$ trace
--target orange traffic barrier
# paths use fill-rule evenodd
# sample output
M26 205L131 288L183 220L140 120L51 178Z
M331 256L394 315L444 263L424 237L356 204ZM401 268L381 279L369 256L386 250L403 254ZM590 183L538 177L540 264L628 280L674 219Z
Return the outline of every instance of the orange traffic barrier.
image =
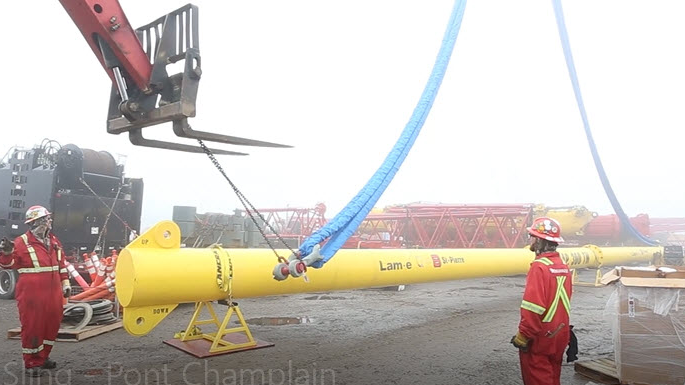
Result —
M96 288L86 288L88 289L84 289L84 291L77 294L72 294L74 295L70 296L70 300L80 300L91 294L92 294L92 292L96 290ZM99 290L101 290L102 289L97 289Z
M97 253L93 252L92 252L90 256L90 260L91 259L93 263L95 268L98 269L100 265L99 257L98 257Z
M107 277L104 282L100 285L96 287L90 287L84 288L83 292L71 297L72 299L76 300L80 300L93 294L100 291L107 290L114 285L114 281Z
M118 254L114 250L111 257L103 258L98 258L97 254L93 252L89 258L85 257L86 261L90 261L93 266L97 266L95 278L91 280L91 284L85 288L79 283L83 288L84 292L71 296L70 299L76 301L86 301L107 298L111 298L115 296L115 276L116 278L115 265ZM87 262L85 266L90 266ZM72 274L75 279L79 280Z
M84 294L88 294L81 299L85 301L103 298L107 296L115 291L115 280L110 280L112 279L107 278L104 284L97 288L86 291Z
M71 263L67 262L65 263L68 272L71 276L78 284L81 287L85 289L89 288L88 284L84 279L76 270Z
M83 258L86 268L87 271L90 276L91 282L95 280L97 275L95 267L92 260L89 258L87 253L83 253Z
M95 279L91 283L90 287L96 287L103 283L106 275L106 267L104 264L100 264L99 268L97 270L97 275Z
M88 297L93 295L93 294L105 291L107 291L106 287L100 287L96 288L91 288L84 291L78 294L74 295L69 298L72 300L83 300Z
M113 272L114 274L115 268L113 265L110 265L106 266L106 273L108 277L113 278L112 276Z
M83 301L88 301L107 298L114 293L115 289L113 287L106 290L102 290L89 296L84 298Z

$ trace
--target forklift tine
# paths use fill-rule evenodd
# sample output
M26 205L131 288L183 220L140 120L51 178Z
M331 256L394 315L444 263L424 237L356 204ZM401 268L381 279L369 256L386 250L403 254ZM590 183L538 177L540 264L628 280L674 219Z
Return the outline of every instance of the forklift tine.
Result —
M129 138L132 144L140 146L187 152L194 153L204 153L203 148L183 144L154 140L145 139L142 135L142 129L133 129L129 131ZM215 155L239 155L243 156L249 154L238 152L230 151L219 149L210 149Z
M232 136L218 134L202 131L193 130L188 123L186 118L173 121L173 129L175 134L180 137L204 140L227 144L264 147L283 148L291 148L293 146L243 138Z

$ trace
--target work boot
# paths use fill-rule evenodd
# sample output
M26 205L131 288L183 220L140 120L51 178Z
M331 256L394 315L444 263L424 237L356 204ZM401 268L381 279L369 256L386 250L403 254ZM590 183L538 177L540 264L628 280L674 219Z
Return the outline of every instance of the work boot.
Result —
M41 367L33 367L31 368L26 368L25 371L25 375L29 377L39 377L43 375L44 373Z
M43 369L54 369L57 367L57 363L54 361L48 358L44 361L44 362L42 366Z

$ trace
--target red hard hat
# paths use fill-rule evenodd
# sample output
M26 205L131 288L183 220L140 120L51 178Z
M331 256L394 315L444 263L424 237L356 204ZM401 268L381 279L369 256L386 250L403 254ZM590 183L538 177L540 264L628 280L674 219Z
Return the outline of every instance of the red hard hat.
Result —
M25 224L30 223L40 218L47 216L52 214L44 207L39 205L35 205L30 207L27 211L25 215Z
M527 229L530 235L553 242L560 243L565 242L561 236L561 227L559 222L554 219L547 217L541 217L535 219L532 225Z

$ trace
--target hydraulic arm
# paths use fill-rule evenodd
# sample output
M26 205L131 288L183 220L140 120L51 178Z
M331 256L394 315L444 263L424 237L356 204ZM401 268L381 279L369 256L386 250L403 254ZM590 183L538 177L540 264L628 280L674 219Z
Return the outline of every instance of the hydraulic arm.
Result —
M172 122L174 133L180 137L237 145L271 147L286 147L290 146L232 136L193 130L187 120L195 116L198 87L202 75L199 42L198 8L190 3L134 31L117 0L59 0L84 37L112 81L112 86L107 121L107 131L112 134L129 133L130 142L137 145L190 152L203 152L199 147L164 141L145 139L142 134L142 128L163 123ZM170 75L167 71L168 65L183 61L183 72ZM247 155L239 152L212 149L215 154Z

